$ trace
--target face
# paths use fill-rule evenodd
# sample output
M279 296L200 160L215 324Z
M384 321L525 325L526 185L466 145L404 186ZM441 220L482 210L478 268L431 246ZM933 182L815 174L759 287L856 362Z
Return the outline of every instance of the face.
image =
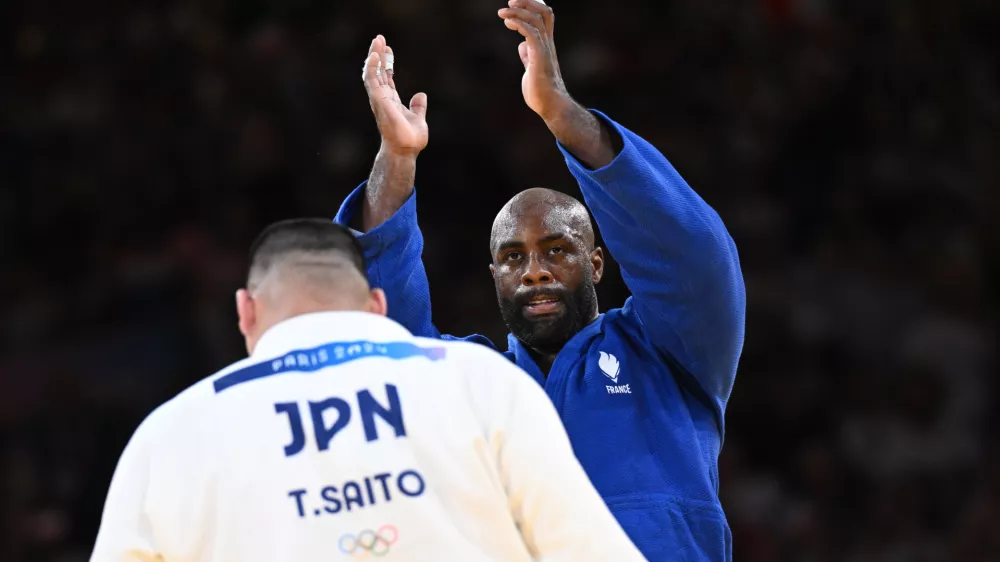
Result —
M544 353L557 353L567 341L597 316L595 284L599 282L603 271L603 257L600 248L591 249L580 231L555 210L513 218L501 223L495 234L493 264L490 268L494 278L499 305L505 322L512 333L528 346Z

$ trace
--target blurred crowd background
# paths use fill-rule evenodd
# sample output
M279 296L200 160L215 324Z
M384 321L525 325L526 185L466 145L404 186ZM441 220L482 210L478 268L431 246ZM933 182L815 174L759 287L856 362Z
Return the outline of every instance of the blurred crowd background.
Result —
M990 225L1000 214L1000 4L993 0L617 0L610 2L551 0L557 15L556 39L568 88L583 104L603 110L659 147L727 223L740 251L749 300L745 349L728 413L721 490L739 562L1000 561L1000 436L997 412L997 228ZM112 470L129 435L148 412L181 389L244 355L233 308L251 238L269 221L298 216L333 216L345 195L366 177L379 140L359 76L370 38L382 32L396 52L396 82L405 99L419 89L429 93L430 146L420 157L417 188L437 325L448 334L485 333L501 342L505 333L487 270L492 216L513 193L536 184L578 193L545 127L521 102L518 37L499 21L496 1L149 0L80 2L21 0L0 7L0 266L0 518L0 560L78 562L88 557ZM602 311L620 305L627 294L615 267L600 288Z

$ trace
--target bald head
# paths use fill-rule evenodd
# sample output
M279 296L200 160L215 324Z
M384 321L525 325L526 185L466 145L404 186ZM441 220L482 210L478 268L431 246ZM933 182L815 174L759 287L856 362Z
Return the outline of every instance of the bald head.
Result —
M599 315L595 287L603 274L603 252L595 246L595 236L588 211L579 201L563 193L543 188L532 188L517 194L501 209L494 222L491 234L493 262L490 266L502 315L511 332L526 345L537 352L552 358L573 335Z
M581 243L589 250L594 248L594 234L589 214L585 206L578 200L566 194L547 188L536 187L522 191L507 202L495 218L491 232L491 250L495 255L503 241L519 238L518 233L524 230L528 222L537 223L551 234L562 233L568 236L578 237Z

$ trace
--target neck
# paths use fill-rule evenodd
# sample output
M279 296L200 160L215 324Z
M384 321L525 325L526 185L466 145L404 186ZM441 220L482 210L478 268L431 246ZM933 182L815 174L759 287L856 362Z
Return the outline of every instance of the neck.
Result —
M299 299L281 303L259 319L256 334L247 341L248 352L252 355L254 349L261 336L277 324L295 317L310 313L342 311L368 311L364 307L358 306L357 303L335 301L322 303L306 299Z
M528 346L525 346L529 353L529 354L546 378L559 352L544 352Z

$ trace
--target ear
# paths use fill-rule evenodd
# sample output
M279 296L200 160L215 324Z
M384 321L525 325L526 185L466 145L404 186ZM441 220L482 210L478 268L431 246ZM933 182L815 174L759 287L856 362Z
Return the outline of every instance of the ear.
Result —
M371 290L369 294L369 299L367 311L371 313L386 316L388 311L387 300L384 290L376 288Z
M592 268L592 277L595 285L599 283L603 276L604 264L603 251L601 247L596 247L591 253L590 260Z
M492 277L495 279L496 276L495 267L493 264L490 264L489 267L490 272Z
M239 322L239 330L244 336L249 338L257 324L257 316L256 303L252 297L246 289L239 289L236 294L236 305Z

